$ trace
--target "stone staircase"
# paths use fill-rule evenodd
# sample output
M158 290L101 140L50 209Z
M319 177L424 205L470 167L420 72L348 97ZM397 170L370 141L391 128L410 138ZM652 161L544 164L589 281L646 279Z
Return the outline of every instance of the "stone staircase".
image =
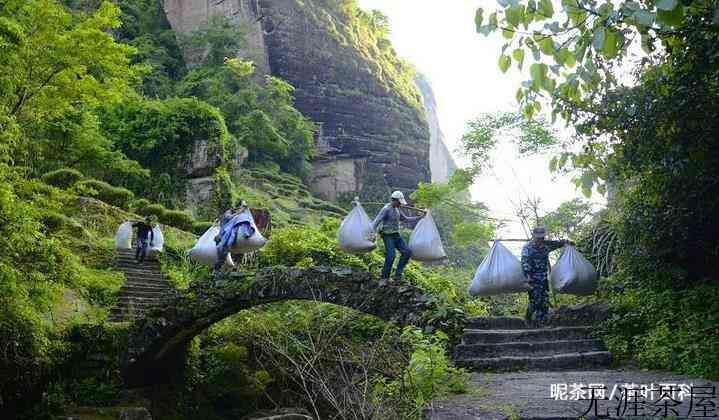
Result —
M158 260L153 257L148 257L142 264L137 264L134 257L134 250L117 250L115 267L124 272L126 280L121 289L118 304L111 309L108 320L114 322L133 320L141 317L151 308L160 303L163 297L174 291L161 271Z
M454 357L457 365L474 370L512 371L521 370L554 370L600 368L610 366L612 359L612 354L606 350L601 341L591 336L592 326L573 323L556 323L544 328L529 328L522 318L514 317L493 317L470 319L465 328L461 344L456 347Z

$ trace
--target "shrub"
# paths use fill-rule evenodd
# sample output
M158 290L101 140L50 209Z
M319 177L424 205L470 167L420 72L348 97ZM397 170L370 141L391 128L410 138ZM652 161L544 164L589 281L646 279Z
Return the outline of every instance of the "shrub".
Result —
M44 174L41 179L46 183L61 188L67 188L71 187L81 180L83 179L83 174L75 169L63 168Z
M210 228L213 224L213 222L208 222L202 221L200 222L194 222L192 228L193 233L198 234L196 235L201 235Z
M165 210L162 215L158 217L161 223L175 227L182 230L189 231L193 229L194 218L191 214L185 211L175 210Z
M134 193L132 191L119 187L115 187L103 181L92 179L81 181L76 184L75 187L78 192L85 195L99 199L111 205L125 209L129 209L129 205L134 197Z
M148 216L155 215L160 221L164 215L168 210L163 206L159 204L153 204L137 210L139 214L144 216Z
M136 212L140 212L145 208L151 204L149 200L142 198L136 200L132 203L132 207Z

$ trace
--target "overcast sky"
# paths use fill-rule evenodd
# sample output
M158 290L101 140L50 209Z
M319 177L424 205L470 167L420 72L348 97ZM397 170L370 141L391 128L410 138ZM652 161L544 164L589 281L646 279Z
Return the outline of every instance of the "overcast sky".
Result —
M455 150L463 133L467 121L482 113L518 110L514 94L524 77L514 68L504 75L496 65L503 40L499 34L485 37L476 33L473 20L476 8L495 9L496 0L359 0L360 6L366 9L379 9L390 18L391 39L399 55L415 65L418 70L426 75L433 86L438 102L440 123L450 149ZM547 210L553 209L562 202L580 195L568 178L554 178L548 169L549 156L519 158L510 141L504 141L493 156L494 169L481 178L472 189L474 199L486 203L495 217L516 219L513 203L529 195L540 195ZM500 233L505 237L522 235L522 230L516 222Z

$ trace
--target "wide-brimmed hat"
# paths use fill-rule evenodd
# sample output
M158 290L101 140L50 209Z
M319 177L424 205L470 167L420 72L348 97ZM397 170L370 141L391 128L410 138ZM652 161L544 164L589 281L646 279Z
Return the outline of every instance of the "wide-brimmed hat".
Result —
M537 227L533 229L532 234L533 238L542 238L546 237L546 229L543 227Z
M391 194L391 198L394 199L398 200L402 205L407 205L407 201L406 201L402 192L400 191L395 191Z

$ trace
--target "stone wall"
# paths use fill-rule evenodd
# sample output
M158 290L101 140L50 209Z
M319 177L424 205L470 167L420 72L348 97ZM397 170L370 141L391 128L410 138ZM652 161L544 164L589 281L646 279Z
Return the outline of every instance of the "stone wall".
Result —
M322 18L332 13L313 0L164 0L164 7L172 27L180 33L186 33L200 26L214 15L223 15L243 26L249 40L247 51L238 51L238 55L256 60L259 74L269 73L288 81L295 87L296 107L321 127L317 140L319 157L315 164L311 183L314 192L326 199L335 199L343 194L382 195L393 189L413 190L419 181L430 181L430 132L422 105L411 101L388 87L387 78L359 49L337 37ZM342 15L332 15L332 19L341 21Z
M224 16L237 24L245 34L246 45L237 52L237 56L254 62L259 76L269 73L269 65L267 59L267 53L259 17L259 0L163 0L163 8L172 27L177 33L187 34L199 28L213 16ZM185 53L186 59L190 65L201 57Z

